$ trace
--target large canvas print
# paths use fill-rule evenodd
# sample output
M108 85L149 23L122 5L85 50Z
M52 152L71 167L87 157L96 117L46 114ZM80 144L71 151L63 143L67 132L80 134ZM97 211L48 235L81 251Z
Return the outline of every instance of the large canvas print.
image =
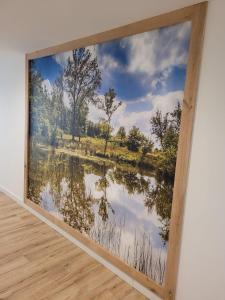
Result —
M30 154L28 198L91 239L134 268L162 284L164 279L176 162L176 157L179 135L191 26L189 21L180 24L116 40L32 60L30 64Z
M162 18L154 19L88 38L28 55L27 75L28 123L26 177L26 199L27 203L73 234L82 242L139 282L166 299L173 299L175 292L175 281L177 269L178 244L188 165L188 153L190 148L191 128L193 117L200 48L203 25L199 20L204 18L206 4L201 4L166 15L167 25Z

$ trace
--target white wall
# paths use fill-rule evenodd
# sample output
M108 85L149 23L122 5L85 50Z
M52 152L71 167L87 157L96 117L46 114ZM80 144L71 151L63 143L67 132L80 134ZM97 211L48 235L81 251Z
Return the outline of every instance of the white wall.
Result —
M0 41L0 189L1 187L14 194L18 199L22 199L23 195L23 186L24 188L23 180L24 150L25 108L24 96L25 94L25 85L24 70L25 72L24 54L10 49L3 49Z
M180 263L177 296L178 300L225 300L225 236L224 232L225 226L225 57L225 0L212 1L209 7L207 22L199 89L195 122L187 192L182 241L181 258Z
M177 294L177 300L225 300L225 242L223 229L225 228L225 87L225 0L211 0L209 8L207 22L196 114L194 129L183 231ZM37 1L31 0L1 0L0 5L0 188L9 192L22 202L23 194L24 122L24 95L24 53L43 48L79 37L88 35L131 22L198 2L189 0L160 0L156 1L144 0L135 1L125 0L104 1L100 0L91 1L83 0L66 0L62 1L56 0Z

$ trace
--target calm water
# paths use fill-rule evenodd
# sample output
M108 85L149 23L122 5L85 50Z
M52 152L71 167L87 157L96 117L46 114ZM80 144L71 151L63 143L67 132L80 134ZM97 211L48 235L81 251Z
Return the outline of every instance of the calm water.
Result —
M154 206L149 209L147 196L152 189L158 184L153 174L143 174L133 168L123 166L107 165L103 163L86 160L73 156L62 154L57 154L40 149L36 149L31 152L29 175L29 198L43 208L97 242L113 254L118 256L124 261L158 282L163 283L167 246L161 234L163 223L162 218L157 214Z

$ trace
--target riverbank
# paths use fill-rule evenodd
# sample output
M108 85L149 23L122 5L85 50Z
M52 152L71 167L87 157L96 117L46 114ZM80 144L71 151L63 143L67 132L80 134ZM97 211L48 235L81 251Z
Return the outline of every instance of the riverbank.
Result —
M83 160L88 161L92 163L96 163L96 164L108 167L112 167L116 166L117 168L121 168L129 172L137 172L137 171L142 174L148 176L153 176L154 174L155 168L152 166L148 168L143 168L143 167L138 165L138 164L135 166L125 162L117 160L113 160L109 158L99 157L101 156L90 155L90 153L83 153L83 150L79 149L70 149L63 147L54 147L41 144L38 144L37 147L45 151L53 152L57 154L62 154L71 156L78 157Z
M108 143L107 150L108 151L104 152L105 145L105 141L103 138L91 137L82 137L80 140L76 139L73 142L71 135L63 134L62 138L58 138L57 146L56 148L71 154L75 153L86 158L89 157L93 160L97 159L99 162L110 163L115 163L126 164L135 167L139 167L142 169L150 170L151 171L157 168L157 163L161 158L161 153L156 151L152 152L144 152L140 150L136 151L132 151L127 149L126 141L122 141L114 136Z

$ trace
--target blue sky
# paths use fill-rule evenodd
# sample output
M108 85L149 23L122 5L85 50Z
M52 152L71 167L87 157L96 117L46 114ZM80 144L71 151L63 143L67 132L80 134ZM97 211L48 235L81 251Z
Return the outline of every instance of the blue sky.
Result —
M185 81L191 27L189 22L185 22L180 24L116 40L88 47L93 56L97 56L98 63L102 76L102 83L98 93L101 97L110 88L114 88L116 92L118 101L122 101L123 104L115 114L112 126L116 129L120 126L124 126L128 130L133 125L137 125L146 135L150 131L146 124L157 108L165 112L172 110L178 101L182 102L183 92ZM51 91L52 85L59 74L63 69L69 56L71 56L72 52L66 52L52 56L36 59L35 64L36 68L41 74L48 90ZM105 116L94 107L90 107L89 118L95 121ZM65 103L69 103L68 95L65 95Z

